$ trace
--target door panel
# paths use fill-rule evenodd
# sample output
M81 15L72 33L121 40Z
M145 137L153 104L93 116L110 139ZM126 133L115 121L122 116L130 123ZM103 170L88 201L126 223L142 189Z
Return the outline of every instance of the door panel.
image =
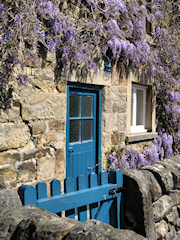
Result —
M96 123L97 125L97 94L94 90L94 92L86 90L69 88L67 108L67 137L66 146L67 150L66 173L66 177L71 177L75 179L81 174L85 175L85 176L88 181L88 175L91 173L96 171L95 164L96 166L97 148L97 138L96 134L97 128Z

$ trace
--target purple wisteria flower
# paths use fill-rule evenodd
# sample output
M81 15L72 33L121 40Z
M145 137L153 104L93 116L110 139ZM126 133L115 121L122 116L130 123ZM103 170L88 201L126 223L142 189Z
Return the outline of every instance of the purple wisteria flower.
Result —
M68 69L82 69L88 73L93 70L96 70L100 61L104 55L108 54L113 63L120 60L128 67L142 69L142 72L147 73L146 79L151 81L156 88L157 98L157 119L160 126L166 130L167 136L167 141L164 136L163 143L165 147L164 153L167 157L172 154L172 150L166 146L165 142L168 141L168 146L172 145L171 144L170 134L174 140L180 128L180 103L179 99L180 95L179 90L180 79L179 66L180 53L179 48L179 32L178 17L176 13L177 1L155 0L151 3L147 2L147 6L141 1L133 0L129 1L121 0L110 0L94 1L96 0L77 1L77 6L68 0L65 8L62 0L60 5L59 1L49 0L15 0L9 1L5 0L0 3L0 70L0 76L2 85L7 85L12 77L13 71L16 65L23 67L27 65L34 67L39 66L40 62L40 50L49 51L53 53L57 58L57 69L59 69L60 73ZM132 159L133 165L138 167L143 160L134 150L126 154L122 155L124 160L126 157L130 168L131 165L128 159ZM145 30L145 23L146 19L151 24L155 22L155 32L148 36ZM25 76L21 79L17 77L17 82L26 82ZM178 149L177 143L173 140L173 145L172 149Z

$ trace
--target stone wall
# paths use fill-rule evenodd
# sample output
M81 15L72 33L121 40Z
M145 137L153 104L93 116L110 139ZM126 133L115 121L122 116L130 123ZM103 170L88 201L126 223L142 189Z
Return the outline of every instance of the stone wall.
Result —
M180 239L180 155L169 158L152 165L144 167L139 170L133 169L123 171L124 177L124 206L125 224L125 228L132 229L138 233L146 237L151 240L160 239L172 240Z
M55 83L54 74L54 64L49 62L45 69L42 68L36 69L28 67L25 69L27 74L32 80L24 86L18 86L12 81L12 93L9 99L8 98L9 104L6 108L0 108L0 173L4 178L6 186L13 189L17 190L19 186L25 183L34 185L39 181L49 182L53 179L56 178L62 181L65 177L65 140L66 132L65 128L66 124L66 83Z
M124 185L122 211L124 218L124 226L125 230L120 230L96 220L89 220L84 223L80 223L79 221L57 216L46 211L30 205L22 206L19 196L12 190L5 189L5 184L2 176L0 174L0 239L21 239L25 240L30 238L33 239L62 239L66 240L71 239L99 239L97 240L109 239L113 240L120 239L137 240L141 239L156 240L176 240L180 239L180 155L164 160L150 166L146 166L139 170L131 169L124 171Z

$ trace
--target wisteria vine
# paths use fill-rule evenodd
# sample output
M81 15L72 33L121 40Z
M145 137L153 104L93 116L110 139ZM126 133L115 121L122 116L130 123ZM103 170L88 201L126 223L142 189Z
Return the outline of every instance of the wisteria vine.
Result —
M99 61L104 54L108 54L111 60L123 61L125 65L137 68L141 67L146 71L148 78L156 85L157 95L157 116L160 127L172 135L174 141L173 150L177 151L178 148L180 123L179 89L180 77L179 69L180 51L179 16L180 0L165 0L143 1L133 0L129 1L125 0L70 0L66 1L54 0L5 0L0 2L0 80L1 88L7 86L13 75L14 68L17 66L22 68L25 66L37 67L41 62L41 52L50 52L57 56L57 68L62 71L69 69L78 68L89 73L92 69L96 69ZM146 35L145 22L145 18L155 28L150 35ZM16 79L19 84L25 83L29 80L26 75L18 74Z
M150 145L150 147L146 146L143 150L139 151L139 150L133 147L130 147L123 145L119 147L113 147L111 151L107 156L108 164L108 169L123 169L121 170L128 169L137 169L141 167L155 163L164 158L171 157L173 154L173 139L171 135L166 133L165 133L160 132L156 140Z

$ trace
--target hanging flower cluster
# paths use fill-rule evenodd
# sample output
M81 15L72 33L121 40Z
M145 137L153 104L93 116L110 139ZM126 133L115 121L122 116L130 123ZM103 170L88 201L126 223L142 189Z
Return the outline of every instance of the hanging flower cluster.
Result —
M38 64L38 48L43 46L44 51L50 51L57 54L60 59L59 63L63 69L72 66L80 66L86 68L89 72L92 68L96 68L96 61L101 58L109 50L111 54L111 58L118 60L122 58L124 62L130 61L134 66L145 65L152 77L157 75L169 77L172 72L164 67L164 61L162 44L164 44L169 58L177 64L179 58L175 43L177 36L165 31L159 24L155 33L150 42L146 40L146 33L144 23L146 18L150 22L156 22L161 25L167 15L162 15L170 10L173 11L173 1L154 1L152 5L148 0L146 5L154 11L148 11L146 7L136 0L129 1L121 0L79 0L74 3L74 1L38 0L5 0L0 5L0 28L1 82L7 82L14 64L21 64L22 67L28 61L34 66Z
M107 157L108 163L108 169L123 169L121 170L128 169L136 169L159 161L160 159L169 157L173 155L173 151L172 147L173 145L173 141L172 136L166 133L162 133L161 137L160 134L157 139L153 142L149 148L147 147L142 151L138 151L136 148L130 147L123 145L118 148L117 147L113 147L111 151L108 155Z

